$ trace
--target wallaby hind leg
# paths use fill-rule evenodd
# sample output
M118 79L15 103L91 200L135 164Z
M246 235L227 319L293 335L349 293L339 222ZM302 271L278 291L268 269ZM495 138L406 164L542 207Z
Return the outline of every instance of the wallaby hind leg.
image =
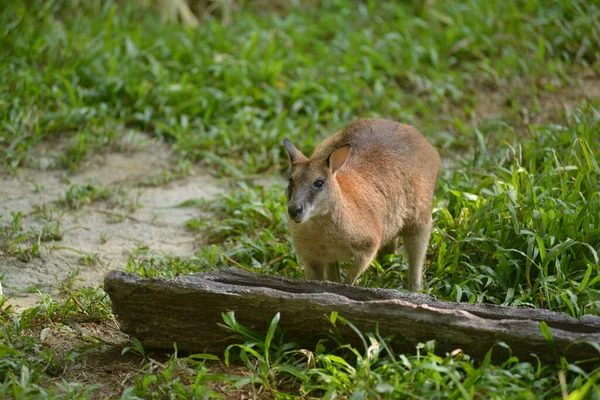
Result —
M373 260L377 254L377 247L373 247L373 248L355 255L354 263L345 278L343 283L353 285L360 276L370 265Z
M380 249L378 252L379 255L392 254L396 254L396 253L398 249L398 236L391 241Z
M321 263L313 262L306 263L302 263L305 273L305 280L318 280L322 281L326 279L326 270L325 266Z
M408 290L415 291L422 289L422 284L423 270L426 254L428 248L432 224L431 219L427 224L411 228L403 233L404 245L408 258Z
M339 266L338 262L332 262L334 263L330 263L327 265L326 278L327 280L338 283L342 281L341 280Z

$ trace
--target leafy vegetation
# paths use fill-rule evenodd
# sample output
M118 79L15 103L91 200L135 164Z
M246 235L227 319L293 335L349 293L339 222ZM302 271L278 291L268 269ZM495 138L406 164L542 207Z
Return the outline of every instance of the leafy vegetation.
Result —
M574 81L572 77L598 63L598 6L587 1L478 1L441 3L431 6L408 3L397 4L371 1L351 7L344 1L323 2L318 8L291 6L283 15L248 8L236 17L235 23L225 27L216 19L207 20L196 30L158 23L160 17L141 4L92 1L73 6L70 0L14 2L2 12L2 79L8 89L0 95L1 158L8 169L37 163L30 148L48 140L61 139L56 164L74 167L94 150L110 148L129 129L148 131L172 141L180 157L204 161L225 174L266 171L283 165L284 155L279 142L286 134L308 146L358 115L390 116L419 126L443 147L470 147L473 132L457 132L479 101L479 96L497 88L510 87L508 114L521 113L522 99L543 90L557 91ZM540 104L528 112L544 112Z
M2 216L0 213L0 250L3 253L23 261L28 261L40 256L40 251L42 242L48 242L61 239L63 234L60 225L60 219L49 218L42 213L41 218L44 222L40 229L31 228L24 230L22 221L23 217L22 212L11 212L11 220L6 222L2 221Z
M521 140L517 147L508 147L504 155L491 158L483 167L470 166L469 172L458 171L448 180L442 181L443 202L439 203L436 213L438 229L433 239L438 259L432 262L430 272L435 274L428 284L433 293L457 301L482 301L508 305L531 305L570 313L575 316L591 313L598 314L599 286L600 215L598 150L592 151L595 132L599 129L600 116L595 109L589 109L589 117L575 115L568 126L530 127L530 138Z
M491 361L494 348L490 350L482 362L477 365L459 349L443 357L435 355L435 342L418 344L415 355L397 354L377 332L361 336L366 348L357 349L345 344L342 337L334 334L321 341L314 351L299 348L295 343L286 343L278 329L279 313L274 317L266 335L251 331L237 322L233 312L223 316L227 328L244 339L244 345L231 345L225 353L225 363L228 359L229 350L235 347L239 348L239 357L254 374L246 381L259 384L270 389L281 387L293 387L303 396L332 399L351 395L357 398L396 398L401 397L438 398L536 398L539 392L548 397L559 396L561 391L572 392L575 396L591 396L591 385L586 383L597 379L598 373L590 375L577 368L573 368L568 372L570 388L554 380L555 367L532 366L511 355L502 365L494 365ZM330 318L334 332L337 323L353 325L334 313ZM508 347L502 343L498 343L498 347ZM558 371L564 378L565 371Z
M92 183L84 185L71 185L67 191L63 199L59 202L66 207L74 209L81 208L84 204L107 199L112 195L111 189L101 188L97 184Z
M308 6L282 1L263 9L258 2L244 2L229 25L212 16L193 29L163 19L149 1L11 1L0 12L0 116L0 160L7 174L18 174L21 167L76 169L94 153L123 150L129 136L142 131L172 146L175 163L141 185L158 187L188 174L199 163L213 174L235 182L216 202L185 200L180 207L200 207L213 217L188 221L188 228L203 232L204 242L194 257L174 257L141 247L133 250L127 269L146 277L168 277L232 265L257 272L302 277L287 233L284 188L279 174L287 169L287 158L279 142L289 136L308 154L318 141L360 116L380 116L416 125L440 150L447 166L438 184L434 214L435 223L425 281L426 292L441 299L545 308L575 315L600 315L600 146L600 102L592 89L600 85L597 66L600 62L600 5L590 1L482 0L433 2L315 1ZM149 353L133 337L128 345L117 345L116 363L133 363L110 395L105 384L86 385L81 375L69 374L74 363L92 363L91 352L115 348L107 339L85 333L79 324L111 325L110 301L101 289L74 289L72 276L58 300L45 296L38 305L16 316L5 298L0 297L0 396L9 398L206 398L236 393L250 397L399 398L600 398L599 370L559 360L555 366L531 364L512 357L497 365L490 358L475 363L464 348L451 354L436 354L434 343L420 344L413 354L396 354L377 333L363 333L365 349L350 348L335 332L335 323L349 323L340 316L332 319L332 332L310 350L285 340L276 315L265 335L240 325L233 314L224 315L223 329L241 340L224 354L162 355ZM40 243L61 237L60 214L99 201L122 202L130 212L138 206L136 200L123 200L123 191L92 184L71 186L55 206L41 205L34 211L44 224L39 230L24 231L21 212L0 219L0 254L25 260L40 256ZM381 257L360 280L360 286L402 288L407 264L401 254ZM72 342L66 353L49 344L47 329L57 329Z

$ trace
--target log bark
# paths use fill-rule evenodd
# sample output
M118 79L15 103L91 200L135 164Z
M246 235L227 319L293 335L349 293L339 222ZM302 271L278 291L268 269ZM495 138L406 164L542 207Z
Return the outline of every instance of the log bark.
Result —
M469 304L438 301L423 294L401 292L394 290L364 288L327 282L307 281L250 273L237 269L232 268L207 273L182 276L172 279L145 279L120 271L112 271L105 278L105 290L110 296L114 313L120 323L122 331L141 340L144 345L150 348L170 349L176 341L179 350L192 353L209 352L220 354L231 341L229 333L216 324L223 323L222 314L234 310L237 321L251 329L266 332L269 323L277 312L281 312L280 325L286 333L286 339L309 345L333 328L328 317L334 310L364 333L376 331L377 325L381 336L395 335L391 343L396 352L414 352L417 344L436 339L438 353L443 354L459 348L476 359L482 359L493 345L499 342L508 344L513 354L521 360L531 360L537 357L543 362L556 362L556 350L570 361L590 359L599 356L599 351L589 342L600 343L600 317L588 316L573 318L565 314L538 309L505 307L481 304ZM346 342L362 348L362 339L348 326L339 322L336 326ZM550 346L542 334L539 325L540 321L546 321L555 343ZM494 358L505 360L508 352L498 346L494 351Z

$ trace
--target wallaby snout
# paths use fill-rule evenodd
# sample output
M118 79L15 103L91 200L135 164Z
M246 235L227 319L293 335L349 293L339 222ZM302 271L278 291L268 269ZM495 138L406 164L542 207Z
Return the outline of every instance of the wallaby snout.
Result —
M318 145L310 158L305 157L287 138L283 144L290 158L291 172L287 193L289 226L296 252L308 279L340 281L338 262L354 258L353 265L346 275L345 283L354 284L382 248L388 248L399 235L403 237L409 265L408 286L411 290L422 289L422 272L432 224L431 213L435 183L441 168L441 161L437 152L415 128L383 119L360 119Z
M291 219L298 223L302 220L302 216L304 208L302 204L290 204L288 207L288 213Z

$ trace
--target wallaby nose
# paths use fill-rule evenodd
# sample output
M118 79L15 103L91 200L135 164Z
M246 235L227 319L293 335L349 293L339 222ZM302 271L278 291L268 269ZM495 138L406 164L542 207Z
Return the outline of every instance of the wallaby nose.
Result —
M303 206L301 205L292 205L288 206L288 211L289 215L293 218L295 218L302 214L303 208Z

